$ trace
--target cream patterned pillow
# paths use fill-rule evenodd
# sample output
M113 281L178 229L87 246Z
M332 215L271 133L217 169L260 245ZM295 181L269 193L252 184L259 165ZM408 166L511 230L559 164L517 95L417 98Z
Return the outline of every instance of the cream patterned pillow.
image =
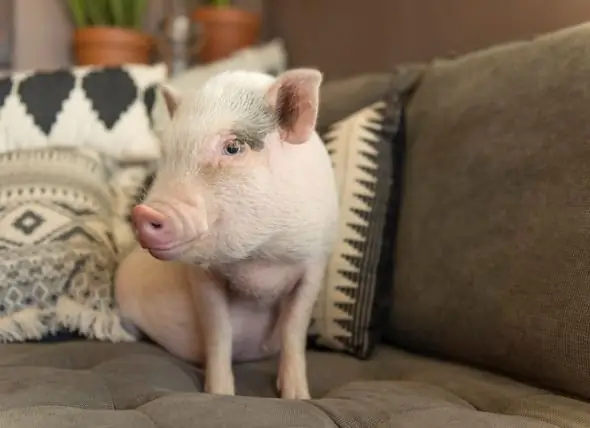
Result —
M116 264L117 248L113 239L112 222L113 194L108 184L108 164L103 156L87 149L48 148L16 151L0 154L0 341L4 342L42 339L48 335L66 330L78 333L86 337L112 341L134 340L134 336L123 328L114 308L112 278Z
M312 345L346 352L361 358L369 358L375 345L379 342L382 328L384 328L393 274L393 246L399 194L401 151L403 145L402 106L397 94L393 93L384 99L366 107L320 131L331 157L338 187L340 202L340 216L339 237L328 266L324 287L315 306L309 336Z
M110 180L110 184L114 191L116 196L116 202L114 208L113 228L115 241L119 250L118 258L120 262L137 244L131 221L131 214L132 208L142 200L145 193L149 188L154 177L157 166L157 161L152 162L124 163L116 162L112 169Z

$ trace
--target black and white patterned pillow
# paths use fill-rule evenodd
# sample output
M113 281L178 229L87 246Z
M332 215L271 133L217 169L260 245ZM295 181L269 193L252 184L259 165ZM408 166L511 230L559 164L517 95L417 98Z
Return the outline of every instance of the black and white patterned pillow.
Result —
M155 103L157 86L166 79L167 71L165 64L151 65L129 65L114 67L83 66L47 71L33 71L15 72L0 80L0 153L11 150L43 148L49 146L71 146L92 148L120 159L151 159L159 157L159 142L152 128L152 111Z
M402 102L394 91L387 97L319 131L330 154L338 186L340 202L340 216L339 237L328 265L324 287L315 306L309 332L309 338L312 346L324 347L349 353L364 359L369 358L375 346L380 340L381 330L385 327L390 291L393 279L393 247L400 187L400 169L403 144Z
M88 149L46 148L6 152L0 155L0 341L4 342L40 339L50 334L68 330L86 337L112 341L134 341L135 336L124 328L114 309L112 279L116 267L117 249L113 239L112 222L113 193L108 184L108 163L105 157Z

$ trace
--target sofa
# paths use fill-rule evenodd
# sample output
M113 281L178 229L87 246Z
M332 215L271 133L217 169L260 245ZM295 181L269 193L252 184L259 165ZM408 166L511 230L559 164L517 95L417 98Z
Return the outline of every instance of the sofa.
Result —
M71 189L72 180L89 180L73 193L94 189L86 195L68 197L78 216L70 218L66 235L62 223L54 222L61 241L18 241L0 228L0 273L4 286L19 277L18 287L29 287L23 271L60 282L60 272L72 272L64 285L56 286L53 299L32 301L0 322L0 427L293 427L590 427L590 289L588 282L589 124L587 114L590 97L590 25L582 24L525 40L505 43L446 59L398 64L393 72L370 72L330 79L322 86L318 127L333 157L335 172L343 183L342 234L310 329L308 359L311 401L279 400L275 389L276 359L236 364L237 396L218 396L202 393L203 371L167 352L117 315L108 284L116 264L133 243L126 217L130 206L142 196L157 158L157 126L136 109L99 139L83 136L95 128L99 109L81 101L83 95L93 99L89 76L102 73L87 69L57 76L78 90L74 107L63 106L56 119L84 125L74 133L64 123L43 134L43 119L34 123L42 131L6 137L18 112L16 99L11 101L10 114L0 111L0 216L23 205L11 202L12 183L28 183L39 207L44 180L62 177L54 189ZM155 103L151 84L162 77L159 69L126 69L147 107ZM25 74L12 79L10 97L23 96ZM73 146L82 137L89 152L76 154L51 145ZM99 225L108 212L120 221L106 232ZM368 213L364 223L350 228L348 215ZM53 163L42 179L30 177L50 158ZM365 211L358 208L359 182L364 188ZM51 92L41 78L36 90ZM344 164L340 152L357 163ZM51 279L42 266L52 263ZM109 180L109 192L103 191L102 179ZM350 229L361 237L350 238Z

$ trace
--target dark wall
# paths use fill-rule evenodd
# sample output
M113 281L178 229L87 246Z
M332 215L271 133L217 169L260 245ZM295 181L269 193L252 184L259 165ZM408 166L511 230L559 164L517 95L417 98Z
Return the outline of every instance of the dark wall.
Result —
M363 71L380 71L389 69L395 64L400 62L429 60L436 56L448 56L510 40L526 38L563 27L584 22L590 19L590 0L336 0L264 0L265 8L266 37L279 36L284 38L294 66L313 65L320 67L331 77L348 75Z

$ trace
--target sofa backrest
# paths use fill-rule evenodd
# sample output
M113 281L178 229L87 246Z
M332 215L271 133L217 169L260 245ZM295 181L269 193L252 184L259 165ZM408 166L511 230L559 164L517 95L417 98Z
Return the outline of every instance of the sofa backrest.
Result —
M546 386L590 399L590 24L584 24L528 41L499 46L446 61L437 61L424 75L408 107L406 164L397 246L396 269L388 340L418 350L431 352L502 371Z

